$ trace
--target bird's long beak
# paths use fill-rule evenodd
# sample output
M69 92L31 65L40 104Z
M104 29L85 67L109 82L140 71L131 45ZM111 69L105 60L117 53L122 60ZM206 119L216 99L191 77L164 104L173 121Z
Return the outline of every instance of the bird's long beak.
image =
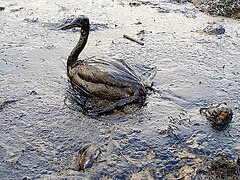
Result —
M63 30L69 29L77 26L74 26L74 24L71 24L66 26L65 26L60 29Z

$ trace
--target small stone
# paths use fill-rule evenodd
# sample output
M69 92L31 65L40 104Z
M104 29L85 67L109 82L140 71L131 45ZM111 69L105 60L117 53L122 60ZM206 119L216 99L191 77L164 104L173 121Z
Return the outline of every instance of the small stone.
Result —
M212 104L210 107L206 108L201 108L200 111L201 114L205 114L208 120L212 122L214 126L215 125L220 126L225 126L231 122L233 114L231 109L228 107L226 103L221 103L219 104Z
M73 159L70 164L70 168L77 171L84 171L93 167L96 163L98 158L101 153L101 151L100 147L93 145L87 145L80 149L78 153L73 157Z
M146 33L144 32L146 31L142 30L141 31L136 34L137 35L141 35Z
M143 24L139 21L133 24L138 25Z
M27 176L26 176L21 179L23 180L31 180L31 178Z
M38 93L34 90L32 91L31 91L30 95L38 95Z
M131 2L128 4L132 7L135 6L136 7L142 5L138 2Z

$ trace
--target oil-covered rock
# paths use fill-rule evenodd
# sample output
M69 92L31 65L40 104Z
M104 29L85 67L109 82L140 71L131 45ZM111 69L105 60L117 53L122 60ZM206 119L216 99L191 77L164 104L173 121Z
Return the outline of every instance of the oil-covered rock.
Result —
M83 147L78 151L78 152L73 158L72 162L71 162L70 166L73 170L80 171L85 171L93 167L97 162L97 160L101 152L101 148L95 145L88 145Z
M222 103L218 104L213 104L209 107L207 108L201 108L200 111L201 114L205 114L208 120L215 126L225 126L231 122L233 114L232 109L228 107L226 103Z

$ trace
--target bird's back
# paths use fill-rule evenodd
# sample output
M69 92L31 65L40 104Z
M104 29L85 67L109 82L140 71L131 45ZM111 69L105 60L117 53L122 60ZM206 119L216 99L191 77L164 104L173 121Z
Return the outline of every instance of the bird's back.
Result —
M123 61L125 60L117 59L112 59L108 61L100 58L93 57L84 61L78 62L77 64L73 66L71 71L73 72L77 72L81 79L85 79L84 80L89 82L106 84L111 86L120 87L131 87L132 85L143 86L141 82L141 79L137 76L132 68Z

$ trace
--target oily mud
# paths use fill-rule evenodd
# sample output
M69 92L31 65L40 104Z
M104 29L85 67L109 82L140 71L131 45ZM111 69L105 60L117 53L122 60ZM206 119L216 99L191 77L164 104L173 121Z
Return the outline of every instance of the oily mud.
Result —
M237 171L234 165L240 150L239 125L240 102L239 89L239 68L240 36L239 21L230 18L210 16L201 12L189 3L181 4L169 1L153 1L142 3L138 6L130 5L128 1L111 1L107 0L95 1L88 0L80 1L45 0L41 1L24 0L20 1L14 1L2 0L0 14L1 18L0 25L1 36L0 41L0 83L1 87L0 98L0 130L1 135L0 146L0 174L3 179L19 179L23 178L38 179L59 179L72 178L93 179L97 178L128 179L161 179L190 177L201 165L205 167L212 162L222 162L215 160L220 152L233 167L235 173ZM147 104L138 110L124 115L118 114L96 117L90 117L68 106L78 105L70 101L65 101L68 96L69 84L66 72L66 59L79 38L79 30L60 32L61 27L83 14L89 17L91 25L90 35L86 47L80 55L80 59L86 59L93 56L100 57L104 56L123 59L140 73L147 80L152 68L156 68L156 75L152 80L155 87L160 93L149 93L146 100ZM215 130L207 119L199 113L200 108L225 101L233 111L233 119L227 128L223 130ZM71 161L74 155L88 144L94 144L101 149L101 153L93 167L85 171L77 171L70 168ZM217 24L224 28L225 32L220 34L198 33L210 24ZM125 34L145 44L143 46L124 38ZM214 175L213 168L207 176Z

